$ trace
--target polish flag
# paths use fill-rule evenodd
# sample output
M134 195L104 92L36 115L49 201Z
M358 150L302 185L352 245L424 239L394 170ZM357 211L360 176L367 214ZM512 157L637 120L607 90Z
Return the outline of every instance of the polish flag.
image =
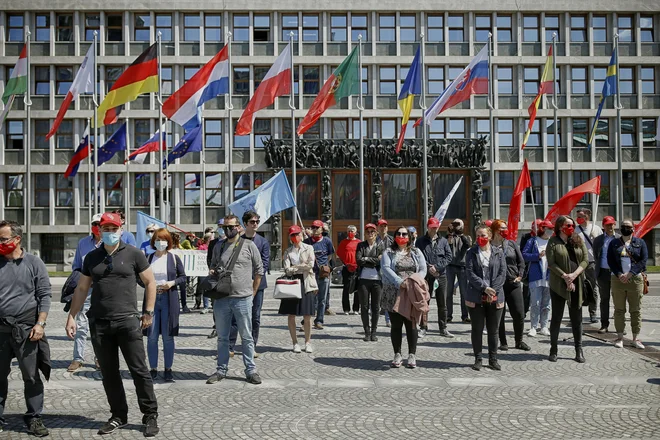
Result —
M95 63L94 56L94 48L91 44L87 53L79 69L59 110L53 125L50 131L46 136L46 140L53 136L57 131L72 101L76 99L80 93L93 93L94 89L94 67Z
M256 112L273 104L277 97L289 94L292 86L291 75L292 54L291 49L291 44L289 43L278 57L275 62L269 70L252 97L238 122L235 134L240 136L251 133L252 127Z

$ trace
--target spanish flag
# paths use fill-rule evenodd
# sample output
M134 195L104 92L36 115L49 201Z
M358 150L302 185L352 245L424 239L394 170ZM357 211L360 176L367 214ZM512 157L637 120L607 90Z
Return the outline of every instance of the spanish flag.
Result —
M592 128L590 132L588 143L588 148L590 148L594 140L597 130L600 117L603 107L605 99L617 93L617 53L615 48L612 53L610 62L606 73L606 77L604 82L600 101Z
M398 103L403 113L401 133L396 148L396 152L399 153L404 142L405 134L413 104L415 95L420 95L422 86L421 77L422 70L420 53L421 45L419 46L406 78L398 97Z
M97 125L100 126L108 125L115 122L118 114L117 107L136 99L140 94L154 92L158 92L159 88L158 73L157 44L153 44L134 61L115 82L112 87L99 106L97 117Z
M541 98L543 94L553 93L555 80L554 76L552 47L551 45L548 51L548 55L542 75L537 96L529 107L528 109L529 119L528 129L525 133L521 149L524 149L530 135L536 116L540 104Z

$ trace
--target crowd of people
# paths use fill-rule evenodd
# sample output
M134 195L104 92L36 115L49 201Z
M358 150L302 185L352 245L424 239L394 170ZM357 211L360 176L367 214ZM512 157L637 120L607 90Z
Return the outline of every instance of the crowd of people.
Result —
M615 347L623 348L626 309L630 314L633 346L640 349L641 309L648 252L644 241L634 236L634 223L625 219L616 234L616 221L611 215L602 219L602 229L590 221L591 211L579 209L575 218L561 215L554 224L539 219L519 243L510 234L505 221L497 219L475 226L473 242L461 219L453 220L443 235L440 221L431 216L421 237L414 227L398 226L390 236L386 219L367 224L364 231L348 225L346 238L335 249L326 224L316 219L307 229L295 224L288 229L288 245L283 255L283 278L301 287L294 297L282 299L277 313L287 317L293 353L313 353L312 333L324 330L324 317L335 314L330 307L330 284L333 268L342 266L343 285L341 307L345 315L360 315L365 343L377 341L381 315L389 328L393 353L392 368L404 366L403 334L405 329L408 353L405 367L417 368L417 343L435 326L428 321L432 297L436 299L439 336L453 338L448 326L453 322L454 296L459 298L462 323L470 324L474 357L473 370L482 370L483 334L487 335L489 368L499 371L498 352L509 350L505 325L507 308L513 324L514 349L525 351L531 350L523 338L550 337L549 362L558 361L558 338L564 311L568 307L577 363L586 362L582 348L582 306L588 307L591 323L600 322L599 333L610 332L610 297L614 308ZM208 228L200 240L190 233L182 237L152 223L145 231L149 239L137 247L134 236L125 230L121 211L93 216L90 235L79 241L73 264L74 274L64 287L72 290L65 329L68 336L74 340L73 359L67 370L74 373L84 365L87 335L91 336L96 368L100 369L112 417L97 432L106 435L128 424L128 406L120 372L120 350L133 379L147 438L159 432L157 402L153 384L158 378L158 341L162 338L165 383L174 381L175 338L179 333L179 314L191 312L186 303L187 277L181 260L172 249L196 249L207 252L208 276L198 280L196 307L203 313L213 311L214 327L210 337L217 338L217 367L206 383L215 384L225 380L239 333L247 383L262 384L255 362L263 302L270 268L270 243L257 232L261 219L255 211L248 211L240 218L230 214L218 222L218 231ZM22 250L23 230L16 222L0 221L0 430L2 426L11 361L15 356L23 375L27 412L24 417L30 433L40 437L49 434L40 417L43 408L44 388L39 372L48 380L50 373L49 349L44 333L51 303L51 287L44 262ZM142 310L138 310L136 284L143 286ZM304 345L299 344L298 334L303 333ZM529 312L529 328L524 327Z

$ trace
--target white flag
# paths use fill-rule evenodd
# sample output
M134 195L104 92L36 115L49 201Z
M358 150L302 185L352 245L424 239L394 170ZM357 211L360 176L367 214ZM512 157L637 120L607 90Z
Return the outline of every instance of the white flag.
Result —
M441 223L446 215L449 205L453 197L463 180L464 176L462 176L459 180L454 186L441 205L437 211L434 216Z

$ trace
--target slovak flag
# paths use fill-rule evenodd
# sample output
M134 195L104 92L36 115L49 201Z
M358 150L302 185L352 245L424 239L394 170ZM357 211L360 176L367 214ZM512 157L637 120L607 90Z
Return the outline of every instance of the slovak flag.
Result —
M164 123L160 131L156 131L154 135L148 140L138 149L133 152L129 155L128 160L134 161L134 162L142 164L146 158L147 154L151 152L157 152L159 151L158 147L161 136L162 136L161 149L166 152L166 134L164 133L165 127ZM163 134L161 135L161 131Z
M77 173L80 164L84 159L88 157L90 148L89 133L89 126L88 124L85 130L82 135L81 141L64 174L65 178L74 177Z
M201 125L201 107L206 102L229 91L229 69L228 50L226 46L217 54L163 104L163 113L170 119L183 127L187 132Z
M488 44L486 44L473 60L469 64L452 82L425 112L427 126L432 124L430 123L442 112L460 103L469 99L472 94L488 94L489 86ZM415 126L421 125L422 119L416 121Z

